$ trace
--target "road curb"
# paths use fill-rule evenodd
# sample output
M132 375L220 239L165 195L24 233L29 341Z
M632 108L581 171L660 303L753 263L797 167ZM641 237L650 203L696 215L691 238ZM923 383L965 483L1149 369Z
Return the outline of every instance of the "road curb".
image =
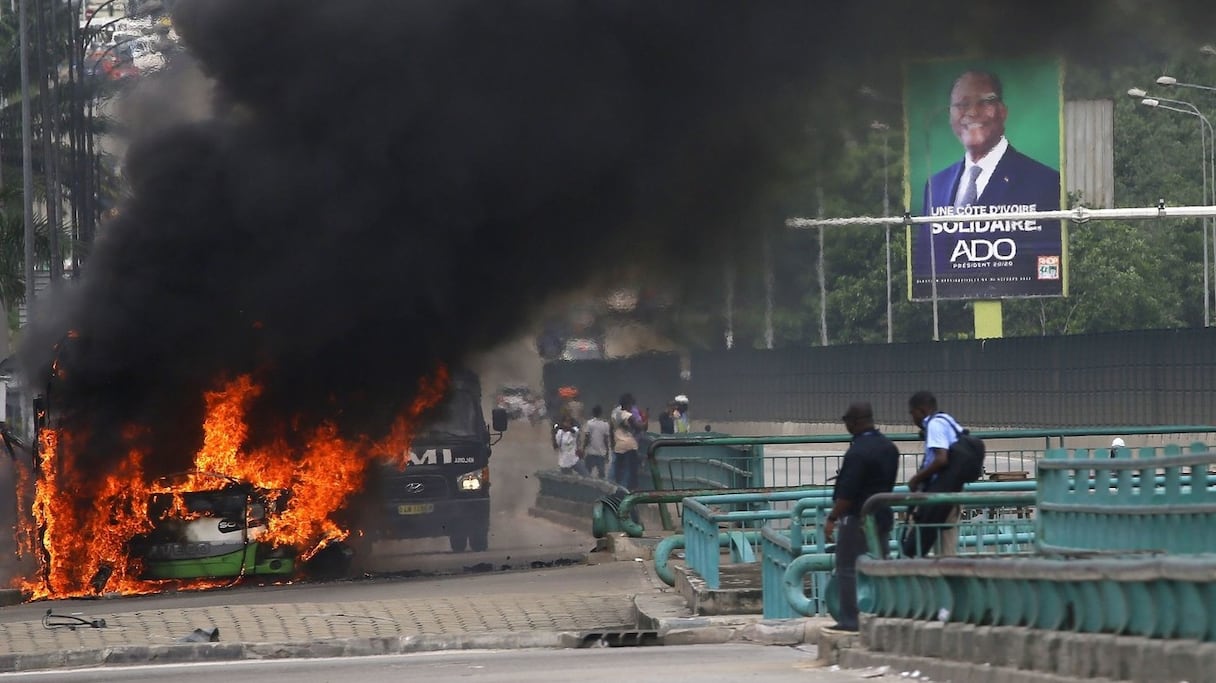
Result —
M203 643L127 646L63 651L54 653L0 655L0 672L6 673L61 669L146 664L170 664L257 659L278 659L367 656L458 650L551 649L566 647L581 640L579 632L534 632L502 632L459 634L423 634L393 637L340 639L305 643Z
M682 596L669 593L658 595L636 595L633 601L639 627L656 631L664 644L717 644L729 642L743 642L770 645L818 644L821 629L831 624L831 619L818 617L787 619L766 619L761 615L691 616Z

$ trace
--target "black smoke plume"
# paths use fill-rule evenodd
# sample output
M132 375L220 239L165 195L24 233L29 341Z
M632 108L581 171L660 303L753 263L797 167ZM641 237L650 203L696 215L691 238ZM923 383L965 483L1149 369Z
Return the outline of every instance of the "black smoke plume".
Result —
M377 435L409 400L419 377L511 336L548 297L601 275L643 265L676 271L748 242L745 218L779 181L811 120L855 86L864 69L898 70L898 57L911 54L1025 50L1068 45L1084 30L1139 12L1137 3L768 2L509 0L182 0L173 19L191 53L217 85L216 112L207 119L160 130L133 145L125 167L133 194L116 219L103 226L82 280L23 347L36 378L47 377L51 351L70 329L77 337L61 346L53 406L68 427L90 438L93 463L104 468L124 427L143 424L154 470L183 468L198 445L201 395L221 378L252 372L266 387L251 417L255 434L286 418L336 419L347 433ZM1153 16L1171 10L1155 2Z

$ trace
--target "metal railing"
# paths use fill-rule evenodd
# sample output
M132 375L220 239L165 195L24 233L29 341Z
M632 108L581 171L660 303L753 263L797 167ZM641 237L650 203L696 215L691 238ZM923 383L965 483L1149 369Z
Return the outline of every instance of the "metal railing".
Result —
M772 490L695 496L684 499L683 538L688 566L702 578L710 589L719 589L721 535L732 530L758 529L762 526L773 532L781 531L787 536L789 548L799 548L799 553L826 553L828 546L822 530L823 522L832 504L832 491L825 489L816 490L796 489L792 490ZM1033 496L1034 481L1016 481L1012 482L976 482L967 485L966 490L974 492L1022 492ZM985 520L967 519L972 529ZM793 503L789 508L776 508L776 503ZM808 535L806 524L809 519L813 532ZM900 486L896 489L906 493L906 487Z
M719 543L720 525L725 524L758 530L767 521L790 518L788 509L773 509L770 504L777 502L796 501L811 495L822 505L831 505L831 491L810 492L803 489L770 492L738 493L692 497L684 499L683 525L687 563L689 568L696 572L712 591L720 587L720 560ZM730 509L740 505L743 509Z
M1156 551L1172 553L1195 553L1216 552L1216 472L1216 455L1204 443L1191 444L1188 454L1177 444L1159 449L1120 449L1114 458L1090 451L1054 449L1039 463L1040 545L1044 551L1065 552L1090 551Z
M800 486L831 485L851 436L847 434L830 435L756 436L743 437L727 436L664 436L649 443L647 451L656 490L688 491L687 496L709 493L728 493L735 490L785 489ZM986 475L995 480L1033 479L1042 454L1054 447L1062 447L1066 439L1121 436L1161 436L1179 434L1216 434L1216 425L1166 425L1162 426L1106 427L973 431L987 442L989 451L985 461ZM625 498L615 511L620 520L619 526L631 536L640 536L646 533L642 525L631 520L633 506L642 503L659 505L666 530L676 527L667 521L667 503L679 504L684 496L639 498L631 495ZM713 446L749 449L737 458L711 458L709 462L697 458L667 457L660 462L657 458L661 452ZM781 455L765 451L764 446L837 445L830 454L818 451L807 454ZM722 479L692 472L699 466L750 484L746 489L722 488ZM1000 448L1000 440L1043 439L1043 450L1021 447ZM906 479L920 465L920 453L905 453L901 479ZM895 442L919 442L920 434L897 433L887 435ZM667 469L667 481L663 482L662 467ZM775 503L780 507L790 503Z
M869 602L862 608L879 616L1136 636L1216 641L1216 534L1216 455L1203 444L1193 444L1188 452L1177 444L1157 448L1106 450L1052 450L1039 464L1035 554L999 557L987 555L895 560L861 557L858 566ZM909 496L883 496L873 504L911 502ZM925 500L948 503L958 502L959 497L932 493ZM875 522L871 514L864 519L872 547Z
M859 558L859 585L865 584L869 599L862 609L879 617L930 619L978 625L1011 626L1162 638L1216 641L1216 614L1210 607L1216 599L1216 555L1161 556L1149 554L1090 554L1086 556L979 556L907 560L881 560L870 557Z
M803 544L797 542L804 535L793 524L787 534L766 528L762 533L762 587L765 618L786 618L801 615L824 615L835 611L835 596L831 579L835 548L824 543L821 528ZM953 527L956 531L954 553L961 554L1001 551L1006 553L1027 552L1032 548L1034 530L1028 517L1012 522L994 511L1007 507L1026 509L1034 504L1033 482L978 482L970 485L980 490L948 495L964 497L963 509L978 511L964 516ZM908 500L922 500L928 496L946 494L912 494L904 492L874 496L880 501L889 500L894 509L903 510ZM868 585L859 584L859 602L866 606L869 595ZM898 554L899 541L898 532L892 536L888 550ZM817 519L822 520L825 508L816 510ZM879 546L871 544L870 552L877 554ZM799 509L810 506L800 501Z

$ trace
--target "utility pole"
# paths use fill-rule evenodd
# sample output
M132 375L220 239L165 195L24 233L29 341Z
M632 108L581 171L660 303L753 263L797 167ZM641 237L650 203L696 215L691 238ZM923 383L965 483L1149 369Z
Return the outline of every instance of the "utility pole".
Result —
M32 145L28 52L28 29L27 0L19 0L18 22L20 59L22 150L24 266L25 286L26 326L31 326L35 317L36 301L34 269L33 184ZM27 377L23 384L22 405L32 407L24 422L26 433L33 436L34 430L32 405L34 398L32 384Z
M62 248L60 239L63 222L62 191L59 172L60 139L59 72L58 46L62 45L58 36L57 3L51 3L48 10L49 18L48 28L49 44L53 47L50 53L48 73L50 79L48 108L51 113L48 121L43 124L48 126L47 135L50 149L46 161L46 171L50 264L51 288L58 288L62 282L63 270Z
M59 198L56 182L56 126L57 110L52 100L56 96L52 76L57 69L56 64L57 60L48 54L48 44L53 44L53 22L54 8L48 8L50 12L44 12L43 3L36 0L34 26L36 33L34 66L38 76L38 82L43 158L42 174L44 180L46 211L51 255L49 291L57 290L59 283L58 277L61 270L61 261L57 268L56 259L59 249L57 234L60 213Z
M24 229L24 264L27 325L33 321L35 313L34 248L35 237L33 219L33 177L31 117L29 75L28 14L27 7L29 0L18 0L21 98L22 154Z

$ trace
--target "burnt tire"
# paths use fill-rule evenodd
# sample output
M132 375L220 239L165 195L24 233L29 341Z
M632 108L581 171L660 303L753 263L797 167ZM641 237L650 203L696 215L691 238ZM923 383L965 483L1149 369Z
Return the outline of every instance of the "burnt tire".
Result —
M454 552L464 552L469 538L464 533L453 533L448 536L451 550Z

